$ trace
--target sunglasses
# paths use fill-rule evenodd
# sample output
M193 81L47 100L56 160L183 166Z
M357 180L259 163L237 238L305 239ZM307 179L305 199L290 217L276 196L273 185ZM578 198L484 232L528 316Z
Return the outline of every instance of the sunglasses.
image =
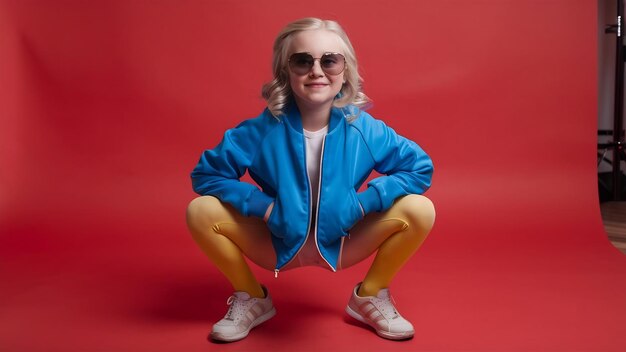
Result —
M328 75L337 75L343 72L345 68L345 58L342 54L329 52L325 53L319 58L314 58L311 54L304 52L292 54L289 59L289 68L294 74L301 75L305 75L309 73L314 65L315 60L319 60L321 69Z

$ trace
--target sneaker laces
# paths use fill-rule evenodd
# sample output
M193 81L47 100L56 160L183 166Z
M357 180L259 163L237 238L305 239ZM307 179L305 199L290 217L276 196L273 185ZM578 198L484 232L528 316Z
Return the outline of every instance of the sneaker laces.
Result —
M244 300L232 294L227 300L227 304L229 308L224 318L224 319L232 321L236 323L244 316L248 309L248 306L252 303L252 299Z
M384 298L374 297L372 298L372 302L381 313L386 319L396 319L399 315L394 305L395 301L392 303L393 298L389 296L382 297Z

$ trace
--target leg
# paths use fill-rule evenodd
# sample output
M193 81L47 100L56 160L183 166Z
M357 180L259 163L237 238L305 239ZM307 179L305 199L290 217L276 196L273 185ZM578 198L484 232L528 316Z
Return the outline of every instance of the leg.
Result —
M370 214L352 229L350 239L345 240L341 263L341 267L345 268L362 261L378 249L375 259L358 291L358 296L375 296L380 289L387 288L395 275L425 240L434 223L435 215L434 206L428 198L418 195L409 195L397 200L391 208L383 213L374 213Z
M195 199L190 203L187 212L187 223L191 234L202 250L232 284L235 291L247 292L250 296L261 298L265 296L261 286L254 276L244 257L244 254L261 267L272 270L276 261L269 231L264 222L260 219L246 217L238 213L232 206L220 202L217 198L210 196L203 196Z
M364 259L378 249L376 256L363 282L354 289L346 309L348 314L358 320L373 327L379 336L389 339L396 340L412 338L415 332L412 324L398 313L393 303L388 288L389 284L399 270L423 242L433 225L435 216L434 207L430 201L425 197L417 195L409 195L397 200L389 210L383 213L370 214L351 230L351 239L344 241L344 250L342 262L343 268L352 265Z

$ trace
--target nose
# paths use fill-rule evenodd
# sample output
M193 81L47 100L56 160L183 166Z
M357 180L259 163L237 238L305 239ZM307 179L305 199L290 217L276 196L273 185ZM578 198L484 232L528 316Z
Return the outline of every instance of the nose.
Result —
M325 75L324 72L321 67L320 60L318 59L314 59L314 62L309 74L312 77L322 77Z

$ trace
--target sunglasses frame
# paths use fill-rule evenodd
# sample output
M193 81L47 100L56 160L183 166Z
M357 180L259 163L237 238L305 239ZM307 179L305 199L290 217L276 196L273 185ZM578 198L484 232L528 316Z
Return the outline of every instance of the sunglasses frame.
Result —
M320 67L324 73L332 76L336 76L340 74L345 71L346 67L346 60L344 55L340 53L336 52L327 52L323 53L321 57L317 58L313 57L313 55L307 52L298 52L290 55L288 61L288 66L291 72L298 75L302 76L308 74L312 69L316 60L320 60ZM339 55L343 60L343 66L342 70L337 73L330 73L322 66L321 59L328 55ZM294 55L301 55L305 54L312 58L313 62L306 72L300 73L295 71L291 63Z

